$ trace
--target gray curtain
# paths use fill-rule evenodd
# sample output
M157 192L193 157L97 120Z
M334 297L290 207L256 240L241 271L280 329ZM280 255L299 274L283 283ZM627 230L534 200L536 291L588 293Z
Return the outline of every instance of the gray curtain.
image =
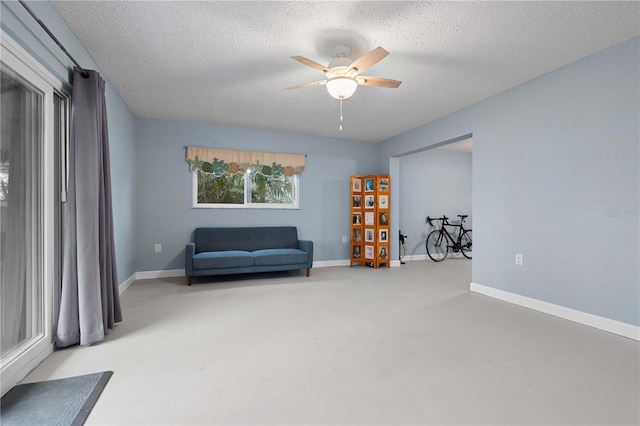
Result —
M83 78L80 70L75 68L73 78L72 114L67 201L64 208L63 259L63 272L59 318L57 332L57 347L64 347L76 344L87 345L103 340L109 329L122 320L117 279L113 234L109 148L105 91L105 82L96 71L88 71L89 77Z

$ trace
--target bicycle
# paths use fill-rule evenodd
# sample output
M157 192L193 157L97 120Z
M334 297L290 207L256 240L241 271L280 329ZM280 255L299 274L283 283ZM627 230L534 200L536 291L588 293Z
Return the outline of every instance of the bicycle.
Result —
M464 221L469 215L457 215L461 219L459 224L452 224L448 223L448 218L444 216L440 218L433 218L427 217L426 221L429 225L434 226L432 221L440 220L441 224L439 228L431 232L428 236L426 242L426 248L428 256L435 262L443 261L447 256L450 248L456 254L459 250L467 259L472 259L472 230L464 228ZM450 226L459 228L457 239L454 239L444 226Z

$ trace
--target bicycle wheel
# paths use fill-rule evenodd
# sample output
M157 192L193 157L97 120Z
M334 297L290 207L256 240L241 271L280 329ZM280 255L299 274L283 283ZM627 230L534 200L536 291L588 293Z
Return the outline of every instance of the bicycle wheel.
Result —
M461 251L464 256L469 259L472 259L472 230L469 229L464 232L461 237Z
M428 255L433 261L438 262L443 261L447 257L448 251L448 240L445 234L439 230L435 230L430 233L427 238L426 243L426 250Z

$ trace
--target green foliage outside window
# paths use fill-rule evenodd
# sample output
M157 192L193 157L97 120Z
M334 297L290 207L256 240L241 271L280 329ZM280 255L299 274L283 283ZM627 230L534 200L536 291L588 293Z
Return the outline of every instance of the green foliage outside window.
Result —
M285 176L283 167L274 163L271 167L262 165L253 165L251 168L251 203L280 204L290 204L294 202L293 198L294 190L294 178Z
M232 174L224 174L220 176L203 172L198 169L198 187L197 196L199 204L244 204L244 174L240 173Z

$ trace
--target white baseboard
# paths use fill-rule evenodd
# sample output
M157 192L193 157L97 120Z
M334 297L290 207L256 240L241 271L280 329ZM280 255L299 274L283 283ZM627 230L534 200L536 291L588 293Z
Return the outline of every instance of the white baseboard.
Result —
M343 266L350 266L350 260L332 260L330 261L314 261L313 263L313 267L316 268L330 267Z
M140 271L136 273L136 280L141 279L153 279L157 278L180 277L186 277L185 273L185 269L174 269L172 270L167 270L145 271Z
M135 278L134 280L145 279L165 278L172 277L186 277L184 269L175 269L171 270L140 271L134 274ZM335 260L331 261L313 261L313 267L317 268L339 266L349 266L349 260ZM120 286L122 287L125 285L124 283Z
M402 261L406 262L409 261L423 261L427 260L431 261L427 254L419 254L415 255L407 255L402 258ZM463 258L464 256L460 253L455 253L449 252L447 258L447 259L454 258Z
M135 276L135 280L140 279L153 279L157 278L178 277L185 276L185 269L174 269L172 270L141 271L134 274ZM313 268L318 268L340 266L349 266L349 260L334 260L330 261L313 261ZM124 282L121 286L124 286Z
M119 285L119 294L122 295L136 280L145 279L161 278L172 277L176 277L185 276L185 269L175 269L173 270L142 271L136 272Z
M402 261L406 262L407 261L420 261L425 260L428 258L427 254L420 254L416 255L405 255L402 259Z
M345 260L341 260L323 261L313 261L313 267L316 268L331 267L346 266L350 266L350 260L349 259ZM391 260L389 267L398 267L401 265L399 260Z
M578 323L635 340L640 341L640 327L580 311L531 298L471 282L470 285L470 291L497 299L531 309Z
M120 283L119 290L120 294L122 294L128 289L131 284L137 280L144 279L169 278L170 277L185 277L185 269L174 269L172 270L140 271L135 273L121 284ZM342 266L350 266L350 260L332 260L328 261L313 261L313 268L335 267ZM391 261L391 267L395 267L400 266L400 261Z
M119 294L121 295L135 282L137 273L134 273L122 283L119 286Z

